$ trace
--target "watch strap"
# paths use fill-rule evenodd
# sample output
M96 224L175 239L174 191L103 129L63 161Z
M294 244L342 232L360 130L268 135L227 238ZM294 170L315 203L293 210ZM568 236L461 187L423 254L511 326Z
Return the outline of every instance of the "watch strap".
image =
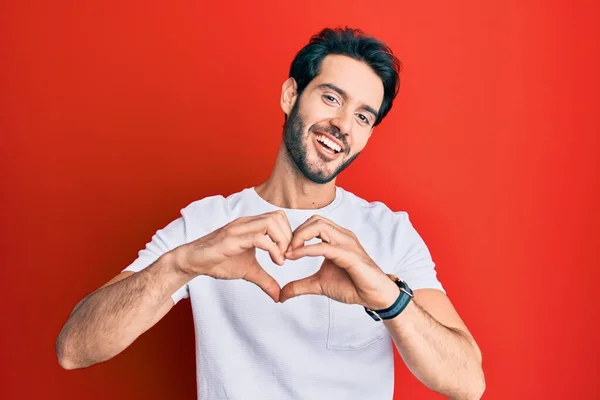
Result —
M390 277L397 285L400 289L400 293L398 297L394 303L389 307L385 309L381 310L372 310L365 307L365 311L376 321L391 319L395 317L401 313L407 306L410 302L413 297L412 291L405 282L401 280L396 276L390 275Z

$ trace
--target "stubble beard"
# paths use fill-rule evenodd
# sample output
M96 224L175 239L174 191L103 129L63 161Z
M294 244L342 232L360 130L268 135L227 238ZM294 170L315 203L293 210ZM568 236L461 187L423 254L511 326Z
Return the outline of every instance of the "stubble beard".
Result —
M299 100L298 98L288 117L284 127L283 138L287 153L289 157L293 162L297 169L308 179L313 182L320 184L325 184L331 181L357 158L360 152L352 156L330 174L325 169L309 164L307 157L308 136L305 141L303 135L305 124L302 118L299 114ZM314 124L309 131L308 135L312 134ZM331 131L331 129L326 129L326 131ZM323 129L318 130L323 132Z

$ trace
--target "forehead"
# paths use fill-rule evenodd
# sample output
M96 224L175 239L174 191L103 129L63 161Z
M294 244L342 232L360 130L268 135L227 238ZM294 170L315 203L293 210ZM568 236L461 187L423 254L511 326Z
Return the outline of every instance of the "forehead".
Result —
M370 106L378 111L383 99L384 90L382 81L376 73L364 62L342 55L329 55L324 58L321 66L320 73L311 81L310 86L314 88L323 83L330 83L344 90L353 100Z

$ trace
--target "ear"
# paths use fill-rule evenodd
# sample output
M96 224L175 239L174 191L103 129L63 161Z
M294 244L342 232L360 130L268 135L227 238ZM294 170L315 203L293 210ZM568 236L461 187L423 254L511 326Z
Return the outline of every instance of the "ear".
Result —
M290 113L296 101L298 96L297 91L297 84L294 78L290 77L283 83L282 88L282 92L280 102L281 107L285 114L289 116Z

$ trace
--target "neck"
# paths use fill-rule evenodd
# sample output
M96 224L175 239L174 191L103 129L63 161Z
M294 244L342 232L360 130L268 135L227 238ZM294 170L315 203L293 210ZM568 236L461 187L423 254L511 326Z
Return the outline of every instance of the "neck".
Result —
M324 207L332 202L335 198L336 191L335 184L335 178L331 181L325 184L318 184L309 180L299 171L294 162L290 157L283 142L280 146L274 169L268 179L261 184L255 187L256 193L266 201L278 207L293 209L316 209Z

